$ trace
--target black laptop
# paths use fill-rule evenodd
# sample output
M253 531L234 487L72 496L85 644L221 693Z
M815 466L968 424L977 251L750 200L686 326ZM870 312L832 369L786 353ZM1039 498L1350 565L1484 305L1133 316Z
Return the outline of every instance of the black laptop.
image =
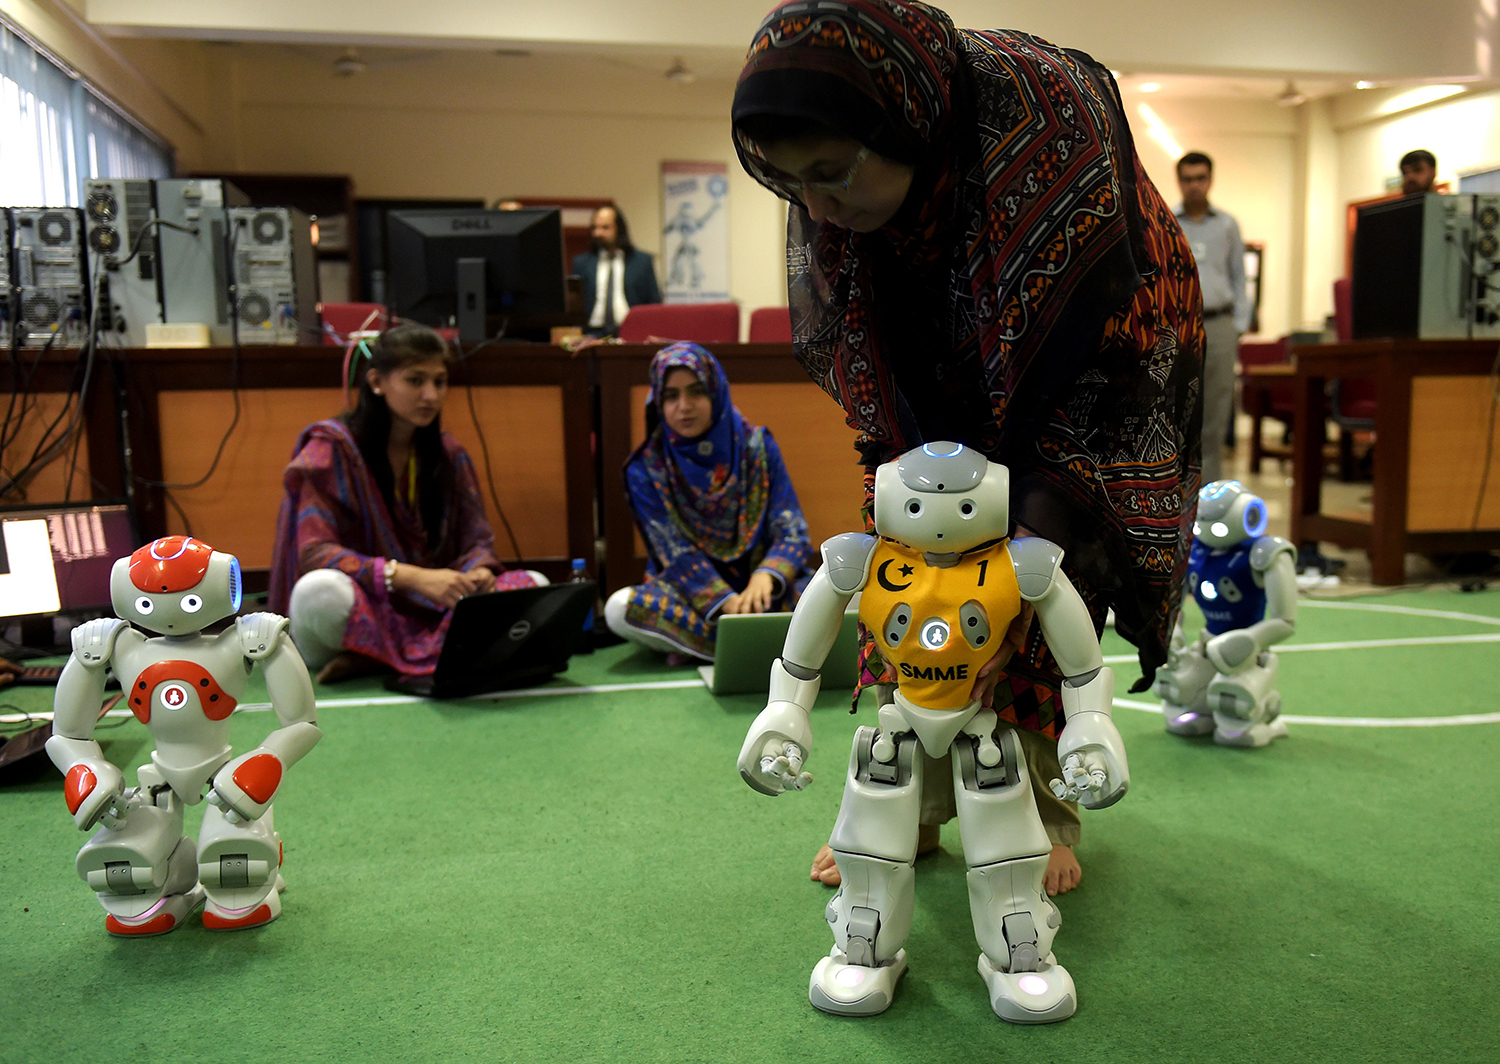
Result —
M440 699L459 698L542 683L567 668L569 658L581 645L584 621L597 599L597 583L587 581L477 594L464 597L457 603L435 671L430 676L395 676L385 682L390 690Z

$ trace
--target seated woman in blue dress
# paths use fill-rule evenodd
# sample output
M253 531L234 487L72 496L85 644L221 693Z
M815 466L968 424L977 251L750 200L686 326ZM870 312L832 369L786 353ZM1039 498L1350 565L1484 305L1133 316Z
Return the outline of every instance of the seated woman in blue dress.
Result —
M730 400L729 383L714 356L695 344L679 343L660 350L651 363L646 439L625 464L626 491L649 556L645 583L616 591L606 603L605 620L618 636L668 654L675 665L694 657L712 661L718 616L792 608L816 565L806 522L774 438L767 428L748 425Z

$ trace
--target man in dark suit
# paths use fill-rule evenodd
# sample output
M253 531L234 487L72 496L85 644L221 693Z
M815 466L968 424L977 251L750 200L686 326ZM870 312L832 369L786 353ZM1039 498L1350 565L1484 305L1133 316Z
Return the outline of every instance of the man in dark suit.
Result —
M651 255L632 246L626 219L616 206L602 206L595 211L592 221L593 249L574 258L571 271L582 279L583 303L588 316L586 330L590 336L610 336L615 334L630 306L662 302Z

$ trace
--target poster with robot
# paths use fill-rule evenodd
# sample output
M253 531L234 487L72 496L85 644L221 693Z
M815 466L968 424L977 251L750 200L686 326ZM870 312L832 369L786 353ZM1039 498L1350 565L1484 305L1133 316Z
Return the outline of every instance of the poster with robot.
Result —
M671 303L725 302L729 300L728 195L727 165L719 162L662 162L663 211L662 216L662 266L664 302Z

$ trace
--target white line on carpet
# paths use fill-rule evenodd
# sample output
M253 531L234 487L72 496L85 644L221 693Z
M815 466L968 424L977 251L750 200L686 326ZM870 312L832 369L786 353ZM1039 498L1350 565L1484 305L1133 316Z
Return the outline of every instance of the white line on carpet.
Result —
M1289 723L1334 726L1376 728L1415 728L1500 723L1500 712L1439 717L1375 718L1310 716L1283 714L1281 719ZM1116 698L1113 705L1158 714L1162 712L1159 704Z
M1299 605L1313 608L1395 613L1412 616L1420 616L1459 620L1495 626L1500 626L1500 618L1489 616L1450 611L1386 604L1320 600L1307 598L1299 598Z

